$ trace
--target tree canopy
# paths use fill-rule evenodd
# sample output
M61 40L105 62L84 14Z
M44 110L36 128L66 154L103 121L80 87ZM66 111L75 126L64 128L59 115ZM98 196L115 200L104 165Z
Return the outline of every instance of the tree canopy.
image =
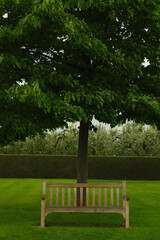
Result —
M4 144L33 135L37 132L41 133L45 130L63 126L68 122L81 121L86 122L95 115L97 120L109 123L113 126L128 119L133 119L139 122L143 122L160 126L160 87L159 64L160 9L159 0L115 0L47 0L0 0L0 113L0 143ZM143 64L146 57L150 64L145 68Z

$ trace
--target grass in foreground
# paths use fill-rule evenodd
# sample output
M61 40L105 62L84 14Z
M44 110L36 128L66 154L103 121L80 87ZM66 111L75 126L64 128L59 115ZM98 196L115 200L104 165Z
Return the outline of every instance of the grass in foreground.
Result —
M120 214L90 213L52 213L47 216L46 220L48 227L44 228L37 227L40 223L40 210L42 187L42 180L38 179L0 179L0 240L62 240L60 239L70 240L74 239L79 240L105 239L112 240L121 240L126 239L133 240L158 240L160 235L160 181L127 181L127 193L130 197L130 221L131 229L126 229L122 228L122 217ZM90 180L91 183L102 183L119 182L121 181ZM57 180L48 180L48 182L77 182L74 180L64 180L61 179Z

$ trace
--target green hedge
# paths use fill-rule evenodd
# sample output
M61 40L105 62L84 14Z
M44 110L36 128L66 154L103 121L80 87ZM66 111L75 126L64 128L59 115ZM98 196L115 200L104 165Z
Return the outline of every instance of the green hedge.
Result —
M71 179L76 178L76 166L77 156L58 156L36 155L0 155L0 178L69 178ZM107 179L146 180L160 180L160 157L106 157L88 156L88 179Z

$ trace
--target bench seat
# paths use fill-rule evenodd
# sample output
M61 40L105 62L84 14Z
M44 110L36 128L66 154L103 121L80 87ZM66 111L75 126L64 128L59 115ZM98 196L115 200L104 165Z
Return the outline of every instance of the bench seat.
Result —
M93 207L46 207L46 214L54 212L100 212L117 213L121 213L121 214L125 213L125 208L121 207Z

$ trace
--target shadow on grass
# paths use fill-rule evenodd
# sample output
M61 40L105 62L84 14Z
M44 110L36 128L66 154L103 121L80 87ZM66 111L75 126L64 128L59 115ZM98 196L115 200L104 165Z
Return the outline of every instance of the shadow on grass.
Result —
M46 227L60 226L67 227L86 227L113 228L122 228L123 226L123 218L121 214L117 214L111 213L113 214L107 213L108 214L102 213L50 213L52 214L48 214L46 218Z

